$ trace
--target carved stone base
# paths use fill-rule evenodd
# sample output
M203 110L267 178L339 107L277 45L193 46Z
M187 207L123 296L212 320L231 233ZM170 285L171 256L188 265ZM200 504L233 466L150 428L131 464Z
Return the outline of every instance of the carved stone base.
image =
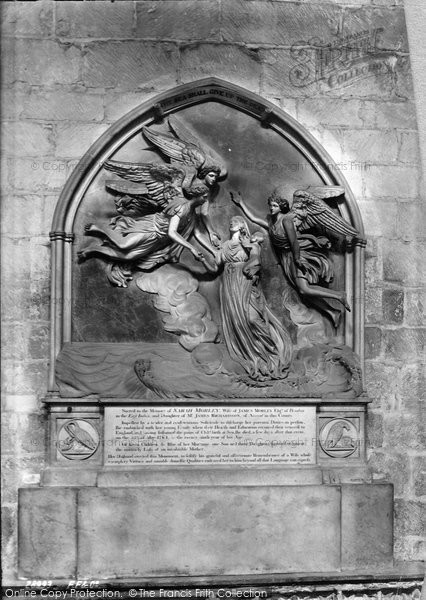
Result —
M263 575L278 573L301 573L344 572L362 568L377 569L390 568L392 564L392 486L388 484L296 485L209 485L151 486L148 482L139 487L96 487L76 488L54 487L24 489L20 491L20 519L19 542L20 576L53 579L117 579L191 576L196 577Z

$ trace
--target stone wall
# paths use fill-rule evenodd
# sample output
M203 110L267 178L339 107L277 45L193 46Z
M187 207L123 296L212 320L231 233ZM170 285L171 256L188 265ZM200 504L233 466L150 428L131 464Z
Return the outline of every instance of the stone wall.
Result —
M274 102L302 123L324 146L342 170L358 200L368 239L366 267L366 387L372 401L368 422L370 464L377 479L384 477L395 483L396 559L421 559L421 502L426 494L421 472L422 450L421 426L425 384L422 374L422 341L424 321L421 287L426 277L422 226L423 205L419 195L420 174L416 120L405 29L404 10L398 0L284 1L252 0L170 0L58 2L2 2L3 45L2 148L3 362L3 471L4 483L3 536L6 580L16 578L16 518L18 486L37 485L45 457L45 420L41 401L45 393L49 339L49 232L53 211L61 189L77 161L110 124L140 103L175 85L213 75L242 86ZM324 42L381 27L381 61L388 67L354 76L337 69L329 74L335 78L300 86L300 73L290 71L296 66L293 44L316 37Z

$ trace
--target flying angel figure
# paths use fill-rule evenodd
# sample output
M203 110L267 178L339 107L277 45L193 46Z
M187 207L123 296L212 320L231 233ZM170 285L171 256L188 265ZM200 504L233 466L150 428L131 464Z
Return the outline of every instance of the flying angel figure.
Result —
M219 166L206 164L207 154L192 141L183 141L172 126L185 130L181 135L191 135L177 120L172 125L169 121L169 126L174 135L159 133L144 127L143 135L172 160L169 164L146 163L136 164L110 160L105 163L105 169L119 176L120 180L107 180L106 187L114 194L118 194L115 203L118 215L111 220L107 229L92 223L85 226L85 234L102 239L102 244L92 245L78 253L80 262L96 256L105 259L109 262L108 279L114 284L124 288L131 278L130 266L143 270L149 270L158 265L168 262L177 262L183 249L187 248L197 259L205 263L203 254L187 241L192 234L206 247L205 241L196 229L198 214L205 227L212 244L217 245L220 238L212 229L208 209L209 202L217 191L217 179L227 173Z
M325 287L334 279L334 269L327 253L331 245L328 235L340 237L344 236L349 244L361 235L348 223L338 215L322 199L338 197L344 193L344 188L337 186L312 186L304 190L298 190L294 192L292 206L282 195L279 190L275 190L268 199L269 213L265 221L252 213L239 194L231 194L231 198L242 210L248 218L268 231L273 246L287 279L296 288L300 295L326 314L337 329L343 312L329 303L329 299L336 300L347 310L351 310L344 292Z
M192 186L188 197L184 196L179 184L186 176L182 170L179 175L176 168L161 164L161 169L154 165L132 165L132 177L138 178L140 182L146 185L145 193L141 187L136 193L127 194L116 200L116 209L120 216L112 218L107 229L92 223L85 226L85 234L102 239L102 243L92 245L79 252L79 261L83 261L94 257L106 258L110 264L109 280L120 287L126 287L126 280L130 280L129 265L142 270L149 270L158 265L168 262L177 262L183 249L187 248L197 260L204 260L202 253L187 241L193 232L195 225L195 209L208 201L208 188L202 184Z
M191 188L202 183L209 188L208 202L200 210L200 217L209 235L210 241L214 246L219 247L220 236L214 231L209 214L209 205L215 198L219 190L218 181L226 178L227 171L219 155L211 148L201 144L190 130L175 116L170 116L167 121L171 134L161 133L143 126L143 136L150 142L169 160L171 165L184 170L185 176L181 186L185 195L192 195Z

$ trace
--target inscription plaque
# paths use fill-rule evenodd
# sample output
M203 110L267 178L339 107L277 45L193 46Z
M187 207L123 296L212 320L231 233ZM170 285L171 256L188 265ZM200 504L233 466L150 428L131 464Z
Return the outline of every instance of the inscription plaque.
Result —
M105 465L167 465L277 465L316 464L315 407L186 407L109 407L105 409Z

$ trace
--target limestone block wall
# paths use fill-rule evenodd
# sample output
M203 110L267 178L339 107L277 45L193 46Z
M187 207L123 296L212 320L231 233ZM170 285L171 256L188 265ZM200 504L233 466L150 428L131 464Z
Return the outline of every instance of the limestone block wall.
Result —
M420 173L417 128L403 7L399 0L347 0L335 1L205 0L77 1L53 2L2 2L2 155L3 431L3 536L6 580L16 578L16 519L18 486L37 485L44 462L45 420L42 403L46 385L49 338L49 232L53 211L62 186L85 151L117 118L163 90L207 76L217 76L259 94L285 109L323 144L346 177L358 200L368 239L366 267L366 388L373 401L368 420L369 463L377 479L384 477L395 483L396 559L420 560L422 548L421 503L426 494L421 471L423 441L421 429L425 387L422 348L424 317L421 288L425 281L424 201L420 197ZM339 38L350 45L350 34L381 29L382 68L354 75L336 68L326 80L300 85L300 73L295 72L295 44L317 38L322 44ZM253 167L266 174L273 166L262 163L261 158Z

